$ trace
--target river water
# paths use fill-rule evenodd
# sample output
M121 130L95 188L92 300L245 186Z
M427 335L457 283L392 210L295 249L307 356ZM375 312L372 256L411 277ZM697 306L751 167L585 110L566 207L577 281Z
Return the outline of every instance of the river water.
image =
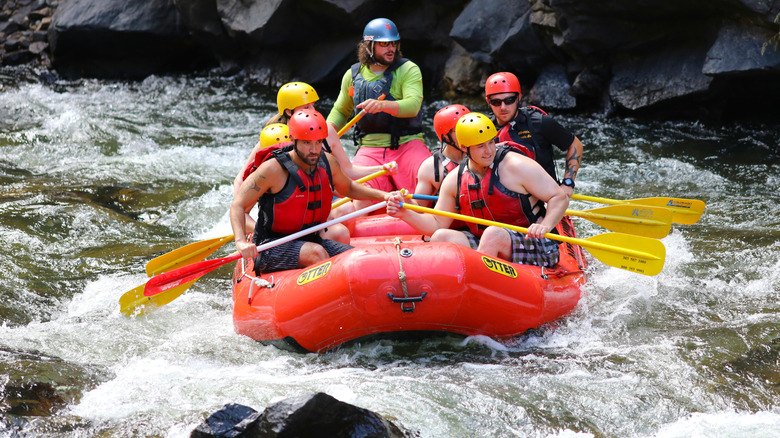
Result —
M676 226L663 241L668 253L663 273L651 278L612 268L592 258L589 280L576 311L562 320L502 344L483 338L446 337L414 342L377 341L347 346L325 354L297 354L262 345L232 332L230 265L208 274L176 300L152 314L128 318L119 313L118 297L146 280L143 267L151 258L191 242L230 233L227 216L233 178L275 106L274 94L233 79L152 77L136 84L90 80L41 84L5 70L0 76L0 322L0 436L185 436L208 415L231 401L260 409L284 398L320 391L384 415L422 437L780 437L780 251L780 125L749 123L724 125L556 116L580 137L587 148L577 187L579 193L618 199L665 196L705 200L708 208L698 224ZM576 219L581 238L605 231L585 220ZM575 200L570 207L581 210L600 206ZM429 117L446 102L428 102ZM225 256L234 249L229 244L213 256ZM427 142L434 145L434 134L428 125Z

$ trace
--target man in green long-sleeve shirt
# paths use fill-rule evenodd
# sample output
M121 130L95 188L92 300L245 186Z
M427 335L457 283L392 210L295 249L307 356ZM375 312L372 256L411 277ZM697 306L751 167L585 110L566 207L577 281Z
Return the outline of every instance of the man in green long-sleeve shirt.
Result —
M400 56L400 36L394 22L384 18L378 18L368 23L364 30L363 39L358 45L359 63L354 64L343 76L340 93L326 120L338 130L344 126L357 111L365 110L365 114L355 126L355 136L359 148L353 161L355 165L367 166L380 165L394 160L398 166L397 174L380 177L365 183L375 188L386 191L405 189L413 192L417 183L417 172L422 162L431 155L423 141L422 130L422 77L419 67L414 63ZM379 99L384 93L385 99ZM353 208L362 208L361 204Z

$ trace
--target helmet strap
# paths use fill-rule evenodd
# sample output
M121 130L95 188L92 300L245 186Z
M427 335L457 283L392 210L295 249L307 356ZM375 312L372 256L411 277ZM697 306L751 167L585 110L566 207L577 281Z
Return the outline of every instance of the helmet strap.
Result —
M367 51L372 62L372 63L377 64L377 62L374 56L374 41L370 41L366 48Z

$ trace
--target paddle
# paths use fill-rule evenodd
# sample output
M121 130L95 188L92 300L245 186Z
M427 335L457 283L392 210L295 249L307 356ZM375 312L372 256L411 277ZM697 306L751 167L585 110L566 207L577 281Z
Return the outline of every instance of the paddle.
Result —
M233 240L234 234L205 240L186 245L150 260L146 265L146 272L149 277L163 273L204 259L221 247L229 241Z
M662 238L668 235L671 227L672 213L666 208L647 206L641 206L625 204L599 208L583 211L566 209L566 214L583 218L612 231L653 238ZM412 195L404 195L408 198L430 201L438 200L437 196L411 194Z
M668 208L672 213L672 222L682 224L693 224L698 222L705 209L705 205L704 201L691 199L664 197L653 197L628 200L618 200L575 194L570 198L574 199L615 205L624 204L630 204L661 207Z
M144 296L145 283L136 287L122 295L119 300L120 308L121 313L127 316L135 315L143 315L148 311L167 304L177 298L190 287L197 279L170 289L162 293L152 296Z
M373 173L361 178L354 181L361 184L365 182L386 174L388 173L388 169L383 169ZM348 197L344 197L332 203L331 209L335 209L335 208L344 204L352 200L352 199Z
M154 296L176 288L184 284L191 283L207 273L225 264L241 258L241 254L238 253L218 259L204 261L192 264L151 278L145 285L144 296ZM258 251L263 251L331 226L386 207L387 202L382 202L335 219L306 229L264 244L257 247Z
M544 236L554 240L572 243L588 249L593 256L607 265L650 276L658 274L662 270L665 259L665 247L660 240L620 233L607 233L598 235L585 239L575 238L548 233ZM526 228L469 216L428 208L406 203L401 203L402 208L420 212L443 216L484 225L502 227L524 233L528 233Z
M363 109L352 119L342 128L337 133L338 137L342 137L345 132L347 131L365 115L366 113L365 109ZM379 100L384 100L386 96L383 94L376 99Z

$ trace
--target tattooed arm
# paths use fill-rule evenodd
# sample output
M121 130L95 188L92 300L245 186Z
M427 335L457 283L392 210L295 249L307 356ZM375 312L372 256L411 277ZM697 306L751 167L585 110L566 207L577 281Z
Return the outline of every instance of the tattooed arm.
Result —
M570 178L573 182L581 164L584 147L580 140L576 137L575 137L568 149L566 157L565 168L563 179ZM562 188L568 197L572 196L574 191L572 187L566 186L562 186Z
M230 216L231 224L235 238L236 247L243 257L257 257L256 246L246 240L246 214L258 201L261 196L267 192L278 192L286 181L286 173L281 167L277 160L269 160L264 163L242 183L230 207Z

